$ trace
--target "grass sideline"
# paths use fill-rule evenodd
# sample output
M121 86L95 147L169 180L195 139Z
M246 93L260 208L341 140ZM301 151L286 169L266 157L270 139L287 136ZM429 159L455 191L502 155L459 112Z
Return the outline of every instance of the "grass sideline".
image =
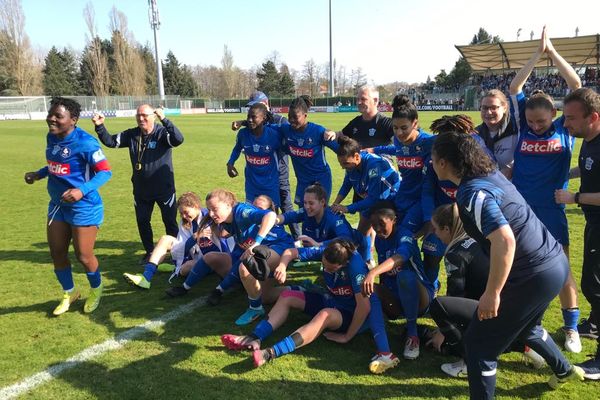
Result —
M149 292L134 290L122 278L122 273L139 271L137 264L141 251L133 212L128 151L124 149L104 149L113 169L113 177L101 190L105 206L105 221L100 230L96 247L106 289L100 309L88 316L82 313L83 301L77 302L71 311L59 318L49 316L60 296L60 288L53 274L45 236L45 220L48 198L44 181L29 186L24 183L23 174L44 166L45 121L0 121L3 143L0 154L6 181L0 194L3 211L0 215L0 340L0 388L4 388L65 360L87 348L110 339L206 294L218 280L211 276L185 298L165 299L164 290L169 286L164 275L157 275ZM121 348L85 362L26 394L21 398L50 399L129 398L141 396L148 398L187 398L276 399L291 395L296 398L467 398L467 381L447 378L439 369L440 363L454 361L425 350L417 361L402 361L398 367L381 376L371 375L366 367L375 347L369 334L363 334L344 347L321 338L313 344L258 370L253 369L248 354L225 351L220 344L219 335L223 333L247 332L252 328L238 329L232 322L245 308L245 296L238 292L226 297L219 308L200 307L188 316L171 321L156 331L149 331ZM243 176L230 180L224 167L235 138L229 127L231 120L241 118L239 114L174 117L174 121L184 134L185 143L173 151L178 194L192 190L203 196L214 187L227 187L243 199ZM570 385L552 393L545 384L551 372L547 367L539 371L530 370L515 353L502 356L499 366L497 398L597 398L595 383ZM577 207L569 207L567 211L570 224L572 268L578 283L581 275L583 216ZM310 114L309 120L335 130L340 129L355 115L350 113ZM558 343L562 343L560 308L556 299L544 318L545 326ZM267 345L287 335L307 319L300 313L293 313L289 321L267 341ZM404 324L400 321L388 324L388 332L393 351L401 355L400 331ZM134 125L133 118L107 119L107 128L114 133ZM330 151L327 157L334 175L334 192L339 188L344 174ZM87 297L88 285L82 267L73 259L76 284ZM585 339L582 354L566 354L569 360L578 362L594 351L594 342ZM432 120L445 113L421 112L421 127L428 128ZM154 212L153 223L156 240L163 233L159 212ZM314 271L294 271L290 279L298 281L314 275ZM580 294L582 317L589 313L589 305ZM93 134L92 122L82 119L80 126ZM471 113L474 121L481 121L476 113ZM242 172L243 162L237 161L238 170ZM578 180L570 185L576 189Z

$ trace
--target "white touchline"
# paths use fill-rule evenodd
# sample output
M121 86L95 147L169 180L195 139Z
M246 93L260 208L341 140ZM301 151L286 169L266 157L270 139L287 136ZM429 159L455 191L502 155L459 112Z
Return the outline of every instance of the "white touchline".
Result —
M206 297L201 297L189 303L179 306L175 310L139 325L124 332L99 344L94 345L84 350L63 362L52 366L41 372L35 374L15 384L5 387L0 390L0 400L8 399L12 399L40 385L53 379L65 371L74 367L84 362L100 356L107 352L120 349L130 341L150 331L154 331L162 327L167 323L193 311L195 309L206 304Z

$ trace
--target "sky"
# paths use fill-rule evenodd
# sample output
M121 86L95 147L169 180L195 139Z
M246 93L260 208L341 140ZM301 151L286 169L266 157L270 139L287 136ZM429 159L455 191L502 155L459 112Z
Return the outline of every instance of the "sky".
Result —
M521 29L520 40L528 40L533 30L535 39L539 39L543 25L547 25L550 37L573 37L578 27L580 36L600 33L600 0L539 1L515 0L478 1L474 0L331 0L333 51L337 65L344 65L347 71L360 67L370 83L381 84L397 81L424 82L429 75L432 79L443 69L449 72L460 55L454 46L468 44L480 27L508 42L517 40L517 31ZM220 65L225 44L232 53L235 65L246 70L259 65L275 51L279 53L280 60L299 72L305 62L311 58L318 64L329 64L329 0L304 0L300 2L281 0L157 0L161 24L159 32L159 54L162 59L170 49L181 63L189 65ZM25 16L25 29L34 48L44 54L53 46L66 47L81 51L86 44L87 29L81 13L89 0L71 0L64 2L41 0L21 0ZM103 38L109 38L109 12L114 5L127 16L129 29L138 43L154 45L154 38L148 19L148 0L92 0L99 34Z

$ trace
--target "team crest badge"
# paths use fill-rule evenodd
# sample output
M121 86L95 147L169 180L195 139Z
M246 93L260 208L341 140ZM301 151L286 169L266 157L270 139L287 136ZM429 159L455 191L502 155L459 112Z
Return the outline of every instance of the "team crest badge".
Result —
M304 142L304 139L298 139L298 141L297 141L299 146L303 146Z
M365 278L365 275L363 274L358 274L357 276L356 274L355 280L357 285L362 285L363 282Z
M376 129L374 128L370 128L368 132L369 136L373 137L375 134L376 133Z
M353 128L353 134L355 134L359 131L358 130L355 126L355 128Z
M93 153L92 157L94 161L95 162L97 163L98 162L105 159L105 157L101 149L100 149Z
M155 141L150 141L148 144L148 148L151 149L155 149L156 147L157 142Z
M593 164L594 160L590 157L587 157L585 161L585 169L589 171L590 170L592 169Z
M368 170L368 174L369 178L373 178L377 176L377 169L375 168Z
M254 144L253 147L253 151L255 152L259 152L260 150L260 145L256 144Z
M407 146L403 146L402 149L402 151L404 155L408 155L410 154L410 150Z
M67 147L63 147L61 151L61 157L66 158L70 156L71 154L71 150Z
M246 218L250 215L251 209L246 209L242 211L242 217L245 218Z
M52 155L56 155L61 149L62 148L58 145L54 145L52 152Z

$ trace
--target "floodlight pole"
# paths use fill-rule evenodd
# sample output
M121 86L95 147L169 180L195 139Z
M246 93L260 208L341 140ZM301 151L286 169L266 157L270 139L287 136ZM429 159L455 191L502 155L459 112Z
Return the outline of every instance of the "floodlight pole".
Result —
M329 0L329 53L330 58L329 63L329 96L332 97L335 95L334 80L334 64L333 60L332 41L332 19L331 4L331 0Z
M148 0L149 6L149 15L150 25L153 30L154 38L155 51L155 55L157 74L158 92L162 101L165 97L163 77L162 70L162 63L159 54L158 30L160 27L160 23L158 10L156 0Z

